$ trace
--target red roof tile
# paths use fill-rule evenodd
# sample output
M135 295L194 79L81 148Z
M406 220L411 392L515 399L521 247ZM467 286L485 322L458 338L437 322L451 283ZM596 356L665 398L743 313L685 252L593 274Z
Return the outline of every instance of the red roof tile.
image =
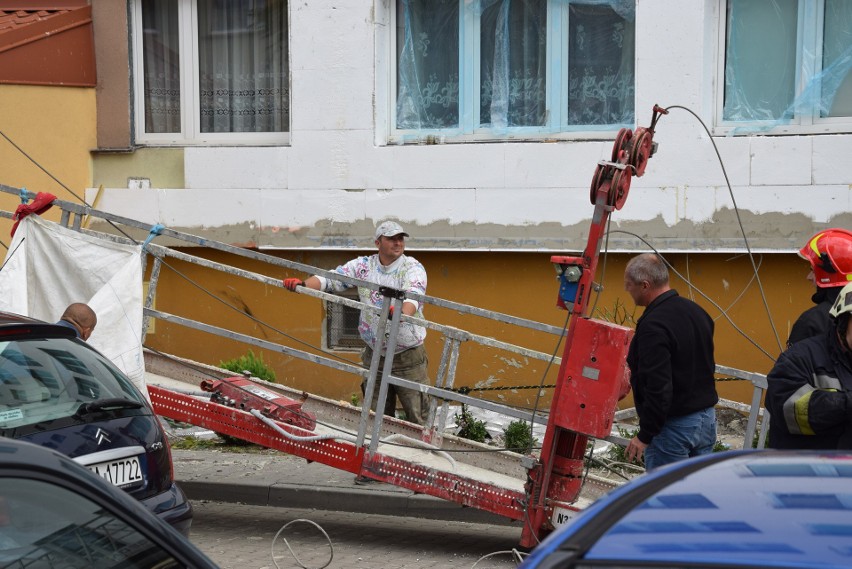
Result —
M65 13L69 11L68 9L57 9L47 10L43 9L31 10L24 10L20 9L14 10L8 10L0 9L0 33L1 33L22 27L37 21L43 20L53 16Z

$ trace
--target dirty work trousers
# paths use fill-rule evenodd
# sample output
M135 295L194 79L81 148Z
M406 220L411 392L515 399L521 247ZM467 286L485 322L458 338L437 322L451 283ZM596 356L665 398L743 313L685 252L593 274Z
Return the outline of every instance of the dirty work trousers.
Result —
M389 384L387 398L385 402L383 413L389 416L395 416L396 402L397 396L405 412L407 421L421 425L425 423L428 412L428 396L415 390L403 388ZM428 359L424 346L420 345L395 354L392 364L391 375L424 384L428 384ZM381 357L378 370L377 380L374 390L370 407L374 412L377 408L382 374L385 363L385 357ZM361 356L362 364L366 369L370 369L373 351L368 345L362 352ZM362 394L366 393L366 379L361 384Z

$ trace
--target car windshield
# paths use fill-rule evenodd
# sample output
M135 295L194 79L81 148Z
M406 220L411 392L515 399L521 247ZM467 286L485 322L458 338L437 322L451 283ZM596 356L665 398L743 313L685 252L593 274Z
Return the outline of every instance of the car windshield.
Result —
M3 478L0 493L0 567L50 568L61 567L72 569L149 568L172 569L185 566L166 551L129 525L97 504L65 488L44 482L17 478Z
M85 404L109 399L140 403L145 403L142 395L132 384L111 362L94 350L83 344L70 339L51 338L0 342L0 431L73 416Z

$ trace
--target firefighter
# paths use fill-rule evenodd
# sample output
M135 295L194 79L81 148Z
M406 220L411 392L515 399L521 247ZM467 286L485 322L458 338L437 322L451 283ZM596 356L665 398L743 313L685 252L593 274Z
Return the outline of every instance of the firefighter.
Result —
M852 280L852 232L837 227L816 233L799 251L799 255L810 262L811 270L807 279L816 285L816 291L810 299L815 305L801 314L792 327L787 343L788 347L796 342L809 337L824 334L830 326L829 310L833 305L841 288Z
M769 447L784 449L852 449L852 347L852 284L846 284L839 293L829 312L832 324L825 334L805 339L795 343L782 354L767 377L766 407L770 414Z

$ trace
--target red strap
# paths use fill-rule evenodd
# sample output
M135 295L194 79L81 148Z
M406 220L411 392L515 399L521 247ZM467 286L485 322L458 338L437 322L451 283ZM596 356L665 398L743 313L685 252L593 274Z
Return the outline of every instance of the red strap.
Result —
M13 215L15 222L10 233L13 237L20 221L28 215L35 213L39 215L46 211L52 206L52 202L56 199L55 195L44 192L39 192L30 204L20 204Z

